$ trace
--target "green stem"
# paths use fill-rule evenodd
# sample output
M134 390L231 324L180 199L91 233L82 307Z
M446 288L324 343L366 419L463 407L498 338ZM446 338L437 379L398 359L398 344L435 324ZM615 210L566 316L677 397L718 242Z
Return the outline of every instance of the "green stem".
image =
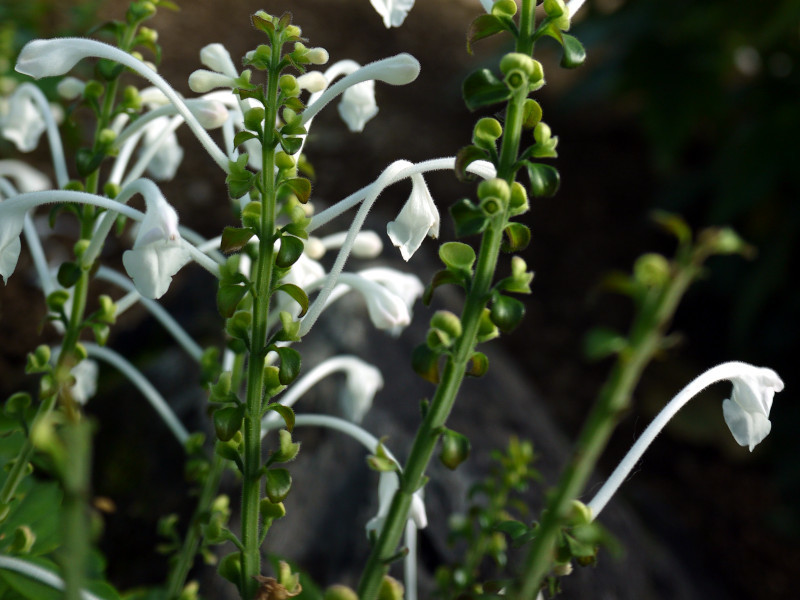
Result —
M262 450L261 443L261 414L264 383L264 362L274 258L274 237L276 213L275 156L274 124L277 116L277 90L279 74L279 56L273 56L273 64L269 72L264 128L261 179L263 193L262 198L261 227L251 330L250 358L247 375L246 413L244 420L243 486L242 493L242 530L241 540L245 549L242 553L242 578L240 589L243 598L249 599L254 597L258 584L254 577L260 574L260 518Z
M536 0L523 0L520 13L520 31L516 51L530 56L533 52L534 44L533 32L535 27L535 20Z
M189 571L193 564L202 537L201 522L202 516L207 513L218 492L220 481L227 462L215 453L212 459L210 470L207 475L182 547L176 557L168 578L166 589L166 600L177 600L184 588Z
M61 508L63 541L59 554L65 581L64 596L66 600L83 600L82 591L86 561L88 557L90 545L89 538L89 518L87 507L89 496L91 461L91 425L87 420L67 423L62 430L63 434L65 458L62 479L64 494Z
M690 263L679 268L667 287L651 307L644 307L633 325L629 350L621 354L600 393L598 399L587 420L572 453L571 459L562 474L554 495L543 514L540 526L524 564L522 583L514 597L520 600L535 597L553 564L553 555L558 534L569 516L572 500L581 495L601 453L606 446L619 417L629 406L631 396L645 368L659 349L663 333L671 320L681 298L699 270Z

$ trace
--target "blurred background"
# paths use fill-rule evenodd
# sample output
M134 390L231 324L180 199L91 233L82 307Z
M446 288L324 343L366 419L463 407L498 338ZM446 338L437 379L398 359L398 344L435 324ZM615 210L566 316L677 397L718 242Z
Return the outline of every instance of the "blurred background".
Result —
M708 276L691 289L674 321L684 342L647 370L630 413L623 419L600 466L608 473L661 406L697 373L725 360L742 360L776 369L787 385L772 407L772 434L751 454L734 443L721 417L720 402L730 390L720 384L686 407L648 452L639 471L614 500L635 525L626 559L604 556L588 581L612 566L618 580L603 597L794 598L794 568L800 558L800 436L800 405L796 402L800 288L796 282L800 220L800 151L800 1L590 0L572 27L589 52L585 66L572 72L559 69L560 50L546 39L536 48L549 84L539 94L546 121L559 138L560 191L555 198L536 201L526 220L534 235L524 257L536 274L524 324L495 350L502 359L506 386L525 386L514 412L484 394L469 393L454 419L471 434L477 466L513 432L534 440L548 483L553 483L565 446L547 456L536 434L573 439L610 365L586 363L581 354L581 339L594 324L626 329L631 314L626 299L599 292L598 284L611 270L628 270L637 256L649 250L672 254L673 242L651 225L647 215L656 207L680 213L695 227L729 224L759 250L756 258L723 257L710 260ZM406 51L420 59L423 72L414 84L400 88L377 85L379 113L360 135L348 132L332 109L320 114L306 150L317 174L312 201L324 206L371 182L393 159L419 160L452 154L469 142L474 119L460 99L460 82L474 68L493 65L506 48L492 39L475 43L473 57L465 50L465 31L481 10L478 0L418 1L402 28L387 31L367 0L184 0L181 12L162 11L149 25L159 30L163 54L160 70L183 94L191 95L186 82L207 42L223 42L235 58L263 41L249 23L249 15L260 8L277 15L289 9L312 45L328 48L332 60L351 58L362 63ZM172 441L124 396L124 382L104 372L103 389L114 390L114 404L89 405L99 422L96 489L118 501L118 513L107 516L107 530L129 536L128 548L108 547L111 579L124 587L158 578L159 567L147 563L154 543L153 516L159 509L186 511L189 505L180 492L166 496L160 483L142 491L138 476L165 483L180 477L180 457L152 451ZM125 1L68 2L4 0L0 4L0 56L10 58L31 37L86 34L99 20L123 17ZM209 158L194 150L190 135L180 132L187 156L176 180L162 186L184 222L210 238L232 220L223 179ZM21 269L0 294L0 391L5 396L32 383L21 376L25 353L40 343L39 320L45 307ZM174 379L174 368L192 369L154 351L168 341L143 312L127 316L113 332L112 347L135 348L151 375L170 390L169 397L203 428L196 390ZM212 282L196 268L183 271L163 301L204 344L219 343ZM473 190L446 173L427 178L441 211ZM399 184L378 201L372 223L379 232L401 207L409 190ZM638 560L672 557L650 572L646 596L633 592L630 558L641 548ZM378 416L403 394L387 389L376 399ZM431 258L415 256L406 268L430 273L436 268ZM346 567L327 555L330 565L316 572L334 577ZM418 308L423 333L402 337L410 348L424 335L425 309ZM491 432L480 426L494 412L505 416ZM444 542L422 541L428 557L435 557ZM408 438L400 429L392 435L401 451ZM443 240L453 237L448 218L443 218ZM140 423L120 432L105 423ZM46 147L33 158L47 169ZM13 57L0 74L13 78ZM2 140L0 152L9 157L14 147ZM334 347L348 333L332 331ZM542 413L538 426L524 416ZM146 447L130 451L137 437ZM370 341L381 350L387 338ZM135 490L146 497L124 499ZM422 246L432 256L434 243Z

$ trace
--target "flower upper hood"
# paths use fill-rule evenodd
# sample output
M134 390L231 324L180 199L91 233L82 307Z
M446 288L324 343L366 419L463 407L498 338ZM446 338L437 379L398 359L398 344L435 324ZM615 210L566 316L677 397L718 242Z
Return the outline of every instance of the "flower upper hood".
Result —
M748 446L750 451L768 435L771 429L771 423L769 417L775 392L783 391L784 384L775 371L767 368L760 368L749 372L743 372L736 377L731 379L733 386L731 398L723 401L723 416L735 440L742 446Z

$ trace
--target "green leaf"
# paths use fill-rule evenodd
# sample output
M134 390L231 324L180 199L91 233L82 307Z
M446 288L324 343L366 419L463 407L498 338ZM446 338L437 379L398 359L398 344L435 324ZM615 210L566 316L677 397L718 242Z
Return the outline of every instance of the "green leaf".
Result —
M225 227L222 233L220 247L221 251L225 253L235 252L241 250L256 233L255 229L248 227L243 228L229 227Z
M257 134L250 131L242 130L237 133L234 137L233 142L233 146L237 147L247 141L254 139L258 139L259 136Z
M20 599L31 600L61 600L63 597L63 592L31 578L13 571L2 569L0 572L0 578L13 592L10 594L3 594L3 598L9 598L9 600L16 600Z
M61 264L58 270L57 279L60 285L64 288L71 288L79 280L82 271L79 265L73 262L66 262Z
M86 177L93 172L98 169L104 158L105 154L101 151L95 152L88 148L81 148L76 153L76 166L78 174L82 177Z
M285 283L277 287L275 291L282 291L286 293L300 305L301 313L297 316L303 317L308 309L309 301L307 294L297 285L289 283Z
M93 334L98 345L105 346L109 337L110 333L110 328L107 324L103 323L92 323L90 327L91 327Z
M425 344L421 344L412 351L411 361L413 370L422 378L434 384L438 384L440 377L439 359L440 355L432 350Z
M218 439L224 442L231 440L241 428L245 412L245 405L238 405L236 406L225 406L214 411L213 416L214 427Z
M256 175L246 168L248 157L248 153L241 153L236 161L229 161L230 171L226 177L226 184L228 185L230 197L236 199L242 197L252 189L255 184Z
M310 197L311 189L311 184L310 180L300 177L289 179L281 183L281 187L285 187L298 198L299 201L304 204L307 203Z
M473 265L476 259L476 255L474 249L469 245L459 242L445 242L439 249L439 256L442 261L447 267L456 271L471 273Z
M562 39L563 55L560 63L563 68L575 68L583 64L586 58L586 53L585 49L579 40L573 36L563 33L561 35Z
M295 423L295 414L292 408L277 402L268 405L267 409L278 413L284 420L287 429L290 433L293 432Z
M306 221L308 222L302 223L289 223L282 227L281 230L282 232L304 239L308 239L308 234L306 228L310 220Z
M217 295L217 305L220 315L225 318L229 318L233 316L240 301L244 298L248 291L248 286L237 284L230 284L220 283Z
M275 262L278 267L287 268L294 264L298 260L304 249L304 243L298 238L288 235L283 235L280 239L280 247L276 256Z
M426 306L429 306L435 289L442 285L449 284L454 284L465 288L466 282L465 284L466 279L463 274L458 274L446 269L436 272L431 281L426 288L421 299Z
M481 69L470 74L465 80L462 86L462 95L468 108L473 111L481 107L499 103L508 100L511 96L511 92L504 82L500 80L488 69Z
M518 326L525 314L525 308L523 303L516 299L498 294L493 301L490 314L491 320L500 330L506 333L510 332Z
M589 360L593 361L600 360L609 356L621 352L627 345L627 340L617 332L611 329L602 327L596 327L588 332L584 339L583 346L583 352L585 357Z
M288 385L294 381L299 374L301 365L301 357L299 352L288 346L276 347L275 350L280 357L279 376L279 380L282 385Z
M530 98L527 98L523 106L523 128L528 129L532 129L541 121L542 115L542 109L538 102Z
M481 315L478 332L477 339L478 342L486 342L499 336L498 328L493 322L491 318L491 311L487 308L485 308Z
M489 365L489 361L487 356L480 352L474 352L470 358L467 366L466 373L467 376L477 377L481 377L488 371Z
M463 237L481 232L489 225L489 220L480 208L467 199L462 199L451 206L450 211L455 227L455 232L457 237Z
M552 197L557 191L560 184L560 176L557 170L552 166L539 163L534 163L526 161L525 164L527 168L530 180L531 188L531 193L536 197Z
M467 52L472 55L472 44L477 41L484 39L501 32L505 30L506 28L503 22L495 16L488 14L484 14L473 20L469 28L467 36Z
M265 476L265 493L271 502L276 504L283 501L288 495L292 484L292 479L288 470L283 468L277 468L273 469L268 469Z
M303 143L302 138L298 137L286 137L278 134L278 140L282 148L287 154L292 155L297 153L300 149Z
M508 253L518 252L523 250L529 245L531 237L531 233L528 227L521 223L514 222L509 224L504 231L504 238L501 247L501 251Z

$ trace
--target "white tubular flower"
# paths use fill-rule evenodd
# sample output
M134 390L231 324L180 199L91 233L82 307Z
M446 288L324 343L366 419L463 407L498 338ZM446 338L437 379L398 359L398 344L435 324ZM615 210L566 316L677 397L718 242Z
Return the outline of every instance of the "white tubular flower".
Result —
M417 299L421 297L424 291L424 285L417 275L405 273L388 267L374 267L357 272L358 275L381 285L402 299L411 315L412 308Z
M384 386L384 380L379 369L355 357L347 357L351 359L345 364L346 378L345 386L341 391L339 397L340 406L346 419L361 424L365 415L371 408L375 394Z
M11 159L0 160L0 177L11 177L16 183L16 187L21 193L50 189L52 186L50 179L43 173L31 167L26 163L22 161Z
M574 17L574 16L580 9L584 4L586 0L570 0L567 4L568 13L570 18Z
M68 76L61 80L57 86L57 91L60 97L66 100L70 101L75 99L82 95L86 84L82 81L74 77Z
M722 405L724 419L737 443L742 446L748 446L750 451L768 435L771 429L769 414L771 410L774 394L783 390L784 384L775 371L767 368L762 368L751 370L745 369L736 377L731 379L733 387L730 399L724 400Z
M371 230L361 230L356 236L351 251L352 256L358 258L374 258L380 255L383 249L383 243L379 235L375 232ZM326 236L322 238L310 237L306 244L306 253L310 258L319 259L329 250L340 248L344 243L347 236L347 232L343 231Z
M338 278L339 282L359 292L365 300L370 319L376 328L388 331L391 335L396 336L411 322L411 315L404 299L384 286L359 275L351 273L341 273Z
M75 381L70 391L73 399L80 405L84 405L95 395L97 388L97 381L99 369L97 362L90 359L84 359L73 368L71 373Z
M388 29L392 27L398 27L402 25L408 13L414 5L414 0L370 0L373 7L382 18L385 26Z
M303 111L301 123L305 124L317 114L327 104L350 87L367 80L379 80L392 85L405 85L415 80L420 73L420 64L414 57L406 53L402 53L397 55L370 63L344 77L325 90L316 101L312 103Z
M153 179L164 181L171 180L175 175L184 155L183 149L179 144L174 130L166 133L166 137L162 141L162 135L170 125L170 119L166 117L158 117L147 126L144 133L144 143L141 149L142 155L148 151L148 147L158 143L156 152L147 165L147 171Z
M379 494L379 507L377 515L367 523L366 528L368 537L370 537L370 532L374 532L379 537L387 516L395 493L399 488L399 478L396 472L390 471L380 473L378 496ZM420 490L413 495L408 522L413 525L418 529L424 529L427 525L427 516L423 499Z
M221 43L212 43L202 48L200 52L200 59L201 63L213 71L235 78L240 76L227 50Z
M0 208L3 208L2 215L0 219L0 274L7 285L8 279L13 273L17 264L21 250L21 243L20 236L23 230L26 211L25 209L8 210L9 204L0 201Z
M191 74L188 81L190 89L196 93L205 93L217 88L234 88L236 85L234 78L217 72L204 69L198 69Z
M480 0L480 2L483 7L487 13L491 13L491 10L494 3L494 0Z
M149 108L152 109L169 104L170 102L166 95L157 87L150 86L139 90L139 95L141 102Z
M737 443L749 447L750 451L765 438L772 426L768 418L774 395L783 389L784 384L775 371L741 362L726 362L711 368L694 379L668 403L645 430L588 505L593 519L597 516L639 461L644 452L667 423L686 403L710 385L728 379L734 384L731 399L723 400L723 416Z
M7 113L0 117L0 132L5 138L14 143L20 152L32 152L38 145L39 139L46 129L45 121L37 106L29 94L18 91L9 98Z
M412 189L410 197L395 220L387 224L387 232L393 244L398 247L404 260L408 261L417 250L426 236L437 238L439 234L440 220L439 214L422 175L415 174L411 176L412 184Z
M147 298L156 299L166 293L173 276L179 270L191 259L191 253L182 245L178 228L178 216L174 209L160 193L145 195L147 210L141 224L132 250L126 251L123 255L123 265L140 294Z
M338 111L341 118L347 125L349 130L353 132L362 132L367 122L379 113L375 98L375 91L374 80L368 80L354 85L346 90L342 95L342 99L338 105Z
M296 78L299 87L312 93L322 92L327 86L327 80L324 75L324 74L319 71L310 71Z
M187 102L190 110L205 129L216 129L222 127L229 117L229 112L226 106L221 102L217 100L203 98Z

